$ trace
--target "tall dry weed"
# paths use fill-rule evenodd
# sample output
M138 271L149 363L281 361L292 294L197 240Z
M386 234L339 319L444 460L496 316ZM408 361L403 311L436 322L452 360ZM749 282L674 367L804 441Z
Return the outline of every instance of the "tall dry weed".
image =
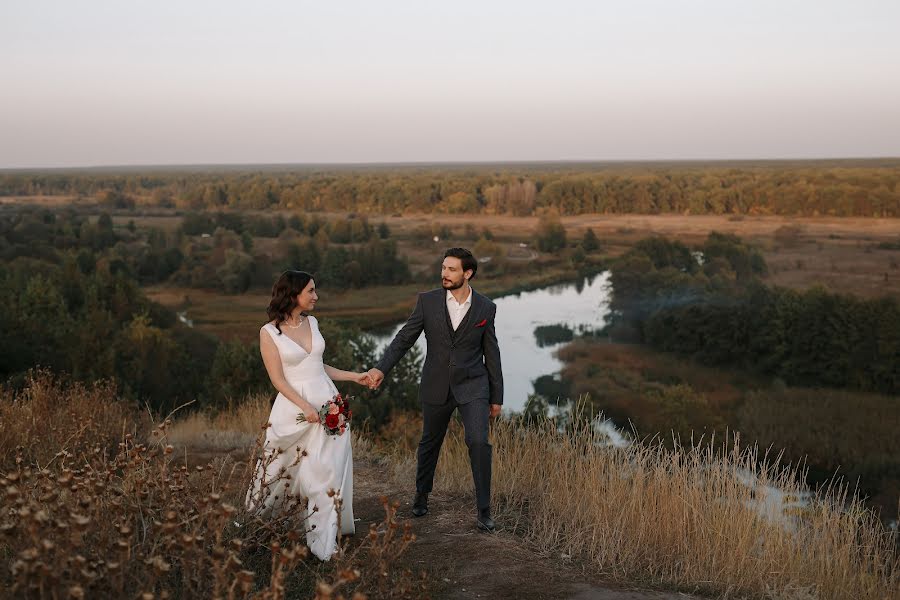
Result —
M711 445L667 449L662 443L636 443L622 449L607 446L605 435L583 421L562 432L551 419L529 426L518 420L502 420L494 424L491 434L494 462L493 494L501 525L520 532L543 551L586 562L593 571L621 580L639 581L722 596L785 597L807 596L819 599L845 600L852 599L886 600L900 597L900 562L894 537L857 499L849 498L844 487L835 486L813 494L808 505L792 514L772 515L763 510L763 489L796 490L797 475L793 469L767 465L754 449L742 450L736 441L725 457L714 453ZM468 455L459 423L452 423L437 470L436 489L449 493L472 492L472 481ZM402 479L411 482L414 465L413 441L401 436L387 447Z
M67 386L46 373L35 375L20 395L2 398L3 443L13 451L0 468L0 597L31 598L91 598L95 597L280 599L288 597L353 598L423 597L422 582L410 572L399 568L399 559L413 537L396 519L396 508L386 503L386 518L359 541L344 544L342 552L327 564L310 557L305 542L305 499L286 497L276 516L266 517L245 510L244 499L250 482L249 471L223 457L190 468L178 459L168 436L171 420L146 428L130 406L119 403L111 386ZM262 444L257 444L248 464L254 464Z
M91 384L69 383L47 371L38 369L29 373L24 389L18 395L7 389L0 389L0 468L11 468L18 447L20 459L39 468L48 465L61 452L79 456L98 447L103 449L114 448L125 433L142 434L150 428L150 418L139 412L135 405L116 398L114 381L98 381Z

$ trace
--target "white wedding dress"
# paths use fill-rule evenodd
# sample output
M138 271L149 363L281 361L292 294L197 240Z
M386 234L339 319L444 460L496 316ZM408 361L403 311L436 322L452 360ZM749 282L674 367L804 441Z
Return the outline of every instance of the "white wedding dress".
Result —
M270 511L284 501L284 491L308 500L307 544L314 555L328 561L337 548L339 525L343 535L355 533L352 505L352 453L349 427L342 435L328 436L322 423L297 423L297 416L303 411L279 392L271 411L264 449L265 455L271 458L265 469L258 465L256 476L247 498L248 509L261 512ZM312 342L310 354L286 335L282 334L270 323L262 327L273 337L281 359L285 379L302 398L319 408L339 392L324 370L323 357L325 341L319 330L317 320L309 316ZM262 480L270 482L279 478L270 494L266 489L260 494Z

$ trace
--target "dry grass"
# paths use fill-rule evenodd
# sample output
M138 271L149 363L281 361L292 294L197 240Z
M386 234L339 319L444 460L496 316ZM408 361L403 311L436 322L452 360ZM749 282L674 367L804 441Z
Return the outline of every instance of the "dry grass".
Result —
M267 422L271 407L269 397L265 395L256 395L217 413L213 416L204 412L194 412L175 420L168 433L169 442L177 446L188 446L194 449L209 450L229 450L237 448L250 448L258 437L262 426Z
M151 423L149 416L140 414L135 406L115 399L115 385L108 381L99 381L89 386L78 383L68 386L45 371L40 370L29 373L27 386L17 397L8 391L0 391L0 469L13 467L15 463L11 458L18 452L21 456L21 461L40 470L49 466L58 459L58 453L64 451L74 455L89 453L95 448L114 448L126 433L141 435L147 432Z
M167 440L176 447L187 448L196 453L203 453L207 451L228 451L251 448L258 439L269 417L271 406L270 395L258 394L246 398L212 415L206 412L195 412L174 420L167 432ZM357 429L350 431L353 436L352 443L354 458L367 458L372 452L372 439Z
M167 418L154 427L117 399L110 385L68 386L44 373L37 373L18 396L5 391L0 398L0 447L14 451L0 455L0 544L0 597L35 598L137 597L142 598L242 598L273 599L290 597L365 598L423 597L422 581L398 566L398 560L414 537L396 518L396 506L384 499L385 518L356 543L343 543L342 552L327 564L310 557L304 541L306 499L284 496L274 517L263 518L243 508L252 473L225 457L191 467L179 463L168 435L172 422ZM259 407L251 406L217 422L264 431L253 416ZM261 445L257 443L246 464L255 466Z
M758 508L760 486L795 489L796 474L789 469L761 467L755 450L740 450L736 443L728 456L715 456L711 451L678 446L672 452L659 444L634 444L621 450L606 446L604 437L584 424L559 433L551 420L532 428L508 419L494 424L491 438L494 449L494 496L502 525L518 531L542 550L585 561L594 572L625 581L637 581L730 597L805 597L836 600L861 599L883 600L900 597L900 562L892 536L857 500L848 500L843 489L833 489L814 495L807 508L772 519ZM435 488L448 493L471 492L472 484L468 455L459 425L455 422L443 447ZM415 438L411 421L397 420L394 427L398 435L388 447L399 476L408 482L412 476ZM759 486L746 486L747 474L755 474Z
M224 457L192 468L176 463L172 441L187 444L198 438L212 448L224 447L227 434L251 440L268 414L268 397L256 397L214 417L194 416L145 428L130 406L119 403L109 386L69 387L39 373L22 394L0 398L3 422L0 444L7 450L0 468L0 555L7 566L0 574L0 588L14 597L224 597L235 598L332 597L364 591L375 597L424 597L424 582L396 565L414 536L396 518L396 505L384 500L385 520L329 564L310 559L302 540L304 505L301 499L287 499L276 519L261 519L241 508L250 475ZM895 540L871 513L837 487L814 495L806 508L773 515L758 508L762 486L793 490L797 477L790 469L768 467L753 450L734 449L725 457L706 449L639 444L613 449L584 421L561 432L552 420L529 426L508 419L493 425L494 493L500 525L519 533L543 551L583 561L586 569L621 581L642 582L729 597L847 599L900 598L900 561ZM382 432L378 445L399 478L410 481L419 418L400 415ZM436 488L450 494L471 493L471 472L460 426L453 422L438 468ZM355 453L370 446L356 438ZM203 438L212 429L221 437ZM748 473L758 484L747 486Z

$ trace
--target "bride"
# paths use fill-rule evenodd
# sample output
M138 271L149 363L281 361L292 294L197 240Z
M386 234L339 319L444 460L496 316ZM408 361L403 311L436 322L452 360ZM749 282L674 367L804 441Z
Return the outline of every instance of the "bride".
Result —
M314 279L306 272L289 270L283 273L273 287L271 300L267 312L270 320L260 329L260 349L269 378L278 391L269 419L263 455L247 498L248 509L262 511L277 510L278 503L287 501L286 495L307 499L306 541L311 551L322 560L329 560L338 547L338 527L341 534L353 534L355 530L352 506L352 451L349 430L340 435L329 435L320 421L318 410L339 392L332 381L352 381L362 385L370 385L368 374L340 370L323 363L324 341L315 318L309 315L318 300ZM297 422L301 412L306 422Z

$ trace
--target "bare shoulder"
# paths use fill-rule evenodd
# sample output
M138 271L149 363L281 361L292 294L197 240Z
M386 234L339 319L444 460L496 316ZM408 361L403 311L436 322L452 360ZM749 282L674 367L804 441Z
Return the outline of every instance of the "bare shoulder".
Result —
M260 329L260 337L263 339L270 338L274 334L272 330L275 329L275 321L270 321L262 326Z

